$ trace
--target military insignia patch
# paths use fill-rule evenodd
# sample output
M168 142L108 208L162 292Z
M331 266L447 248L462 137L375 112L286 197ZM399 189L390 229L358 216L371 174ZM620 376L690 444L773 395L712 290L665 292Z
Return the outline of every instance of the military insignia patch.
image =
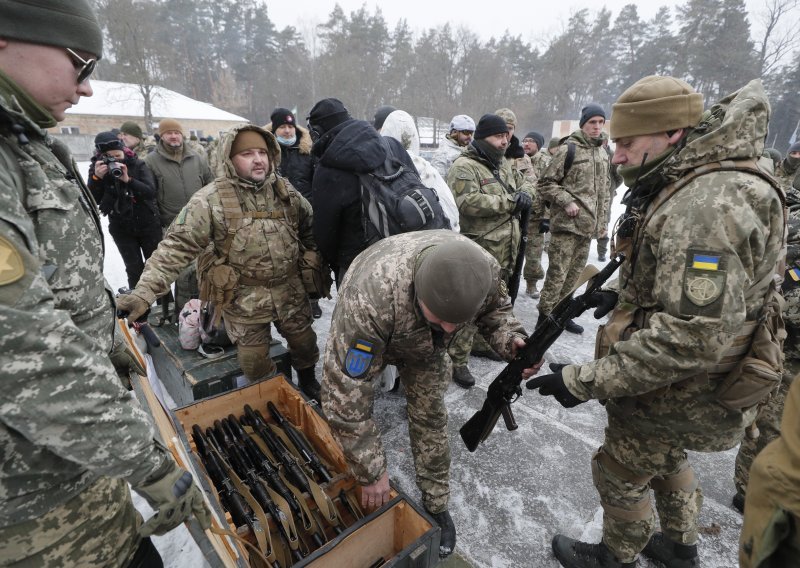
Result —
M687 268L684 284L684 292L687 298L695 305L701 307L709 305L718 299L723 294L726 275L726 273L715 269L711 270L703 268Z
M793 281L796 282L800 282L800 268L796 267L792 267L787 270L788 277Z
M366 374L372 362L374 348L373 344L364 340L356 340L349 349L346 355L345 362L345 373L352 378L359 378Z
M17 249L10 241L0 235L0 286L10 284L17 281L24 275L25 271L22 258Z
M508 287L505 281L501 280L500 280L499 288L499 292L501 297L505 297L508 296Z

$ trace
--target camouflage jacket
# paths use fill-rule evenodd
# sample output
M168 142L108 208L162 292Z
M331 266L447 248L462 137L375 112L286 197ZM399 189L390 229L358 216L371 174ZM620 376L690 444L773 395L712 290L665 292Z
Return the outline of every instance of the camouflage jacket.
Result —
M386 460L381 443L379 430L372 416L376 380L385 364L406 363L416 365L429 365L438 357L443 357L449 340L446 334L443 346L434 345L432 333L417 304L413 282L418 257L424 249L454 239L468 240L452 231L441 230L406 233L381 240L360 254L351 265L340 288L324 358L324 378L322 386L322 401L324 410L333 431L340 443L359 483L368 484L378 479L386 470ZM478 312L475 321L480 331L498 353L507 359L511 358L513 338L526 336L522 326L513 315L506 287L500 277L500 267L492 257L493 289ZM357 378L351 378L345 371L347 353L358 342L370 343L372 357L368 371Z
M550 153L545 149L539 151L530 158L532 165L531 174L531 182L536 185L543 174L551 159ZM536 227L534 230L538 231L538 220L549 215L545 202L537 188L534 194L534 198L533 207L531 215L531 224Z
M789 191L792 187L797 190L800 190L800 168L796 163L793 168L789 162L789 158L787 157L782 160L775 170L774 175L778 180L785 191Z
M559 146L538 182L537 188L543 199L550 203L550 227L552 232L568 232L587 237L594 237L598 228L605 224L610 193L609 158L605 148L588 139L580 129L571 134L566 142L575 144L575 153L572 165L565 177L564 169L568 148L566 143ZM580 208L576 217L569 217L564 209L572 201Z
M465 148L458 145L448 135L441 142L437 150L431 158L430 162L437 170L443 178L447 179L448 172L454 162L462 153Z
M694 177L659 208L641 232L631 257L621 268L619 304L615 314L623 307L639 308L651 316L646 326L613 346L609 355L586 365L566 367L563 374L568 389L581 399L606 399L609 424L688 449L712 452L729 448L739 442L745 426L754 420L756 408L744 412L728 410L716 402L714 391L718 383L706 375L730 347L745 321L753 321L759 314L778 259L783 253L784 221L783 205L777 190L756 174L738 171L718 171ZM667 184L703 165L724 160L757 159L762 152L770 107L759 80L754 81L713 107L695 131L690 132L685 147L674 153L657 173Z
M506 187L500 184L495 177L488 162L478 154L474 146L470 145L459 158L455 160L447 176L447 182L453 193L459 210L461 233L478 243L492 254L504 270L510 273L513 269L520 238L519 219L511 214L515 207L514 193L522 189L530 192L531 188L530 184L523 184L522 175L514 171L510 162L504 157L497 174Z
M225 317L232 321L255 323L269 323L283 294L305 294L299 271L299 261L302 250L317 250L312 233L312 206L284 179L273 173L280 160L280 149L272 137L269 152L272 174L260 187L238 178L228 155L234 139L240 130L264 131L258 126L245 125L228 130L220 140L218 157L228 176L219 178L196 193L178 215L156 250L149 259L135 291L140 296L151 302L165 294L180 272L212 243L216 255L221 257L228 231L219 189L220 184L230 184L234 189L244 212L262 212L267 214L258 218L246 217L232 239L226 264L234 268L239 277L260 281L263 285L238 284L235 289L233 302L225 311Z
M197 154L186 142L183 147L183 152L179 161L165 150L162 141L157 145L156 149L145 156L145 162L154 174L158 188L157 199L162 227L168 226L194 193L214 179L204 155Z
M123 477L136 486L164 465L167 453L154 443L150 421L129 392L123 389L108 356L116 323L113 297L103 278L103 242L99 216L89 191L82 182L66 146L46 134L5 92L0 91L0 326L0 366L4 383L0 396L0 527L33 519L70 500L103 476ZM21 126L28 143L21 144L9 124Z
M784 343L785 364L787 368L785 375L792 376L800 371L800 191L792 188L787 191L787 203L789 210L787 221L788 228L786 261L787 271L784 280L783 287L786 304L784 310L784 321L788 335Z

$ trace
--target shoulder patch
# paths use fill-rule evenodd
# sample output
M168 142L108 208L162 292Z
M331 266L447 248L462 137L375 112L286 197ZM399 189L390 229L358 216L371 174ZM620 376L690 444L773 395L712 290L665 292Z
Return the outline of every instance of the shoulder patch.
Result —
M683 298L681 304L681 311L682 315L717 317L721 315L723 304L720 300L725 290L727 274L727 259L723 254L716 252L695 250L689 249L687 253L683 287Z
M22 258L14 244L0 235L0 286L7 285L17 281L25 274L25 270Z
M345 373L352 378L360 378L366 374L372 362L374 355L374 343L360 339L356 339L348 350L345 359Z

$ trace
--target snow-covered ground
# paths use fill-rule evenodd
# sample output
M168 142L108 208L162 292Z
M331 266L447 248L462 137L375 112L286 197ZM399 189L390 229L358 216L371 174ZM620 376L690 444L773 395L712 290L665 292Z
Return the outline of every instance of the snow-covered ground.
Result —
M558 533L596 543L601 536L602 512L591 478L590 457L601 444L606 420L603 408L594 400L573 409L564 409L552 398L528 392L512 406L520 429L508 433L500 422L489 439L473 453L466 451L457 431L482 404L489 384L503 367L502 363L472 357L469 365L478 383L468 391L452 383L444 396L449 414L449 428L452 451L451 510L458 532L457 551L476 567L510 568L525 567L558 567L549 547L554 534ZM691 454L690 459L699 476L705 497L700 521L702 528L700 552L705 568L725 568L736 566L741 517L729 504L734 491L732 479L735 449L716 454ZM382 394L376 400L375 414L380 424L392 481L413 498L419 500L407 431L405 401L402 395ZM578 363L591 360L598 323L589 312L577 320L587 329L582 335L563 334L547 354L546 361ZM183 527L155 540L167 567L193 567L205 564L188 533ZM112 239L107 234L105 272L114 289L126 284L125 270ZM530 331L538 318L537 301L525 296L521 290L514 312ZM324 348L335 299L321 301L324 316L314 324L320 349ZM615 218L622 211L620 190L613 210ZM599 266L593 242L589 262ZM652 564L641 559L640 566L648 568ZM148 506L137 498L143 512ZM88 163L80 168L85 173Z

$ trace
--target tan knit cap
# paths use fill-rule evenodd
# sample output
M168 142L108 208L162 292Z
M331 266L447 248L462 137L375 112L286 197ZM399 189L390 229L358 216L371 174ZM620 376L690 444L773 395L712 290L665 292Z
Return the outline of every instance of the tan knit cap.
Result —
M235 138L231 146L231 150L229 156L232 157L241 152L253 149L262 149L269 152L268 146L264 136L260 132L253 130L241 130Z
M183 134L183 130L181 124L177 120L169 118L160 120L158 128L159 134L162 135L170 131L177 131Z
M507 108L502 108L497 110L494 114L499 116L505 120L506 124L513 126L516 130L517 122L515 113L511 110Z
M668 76L648 76L638 81L622 93L613 107L610 129L610 135L612 139L656 133L696 126L700 121L703 110L703 96L683 80Z

